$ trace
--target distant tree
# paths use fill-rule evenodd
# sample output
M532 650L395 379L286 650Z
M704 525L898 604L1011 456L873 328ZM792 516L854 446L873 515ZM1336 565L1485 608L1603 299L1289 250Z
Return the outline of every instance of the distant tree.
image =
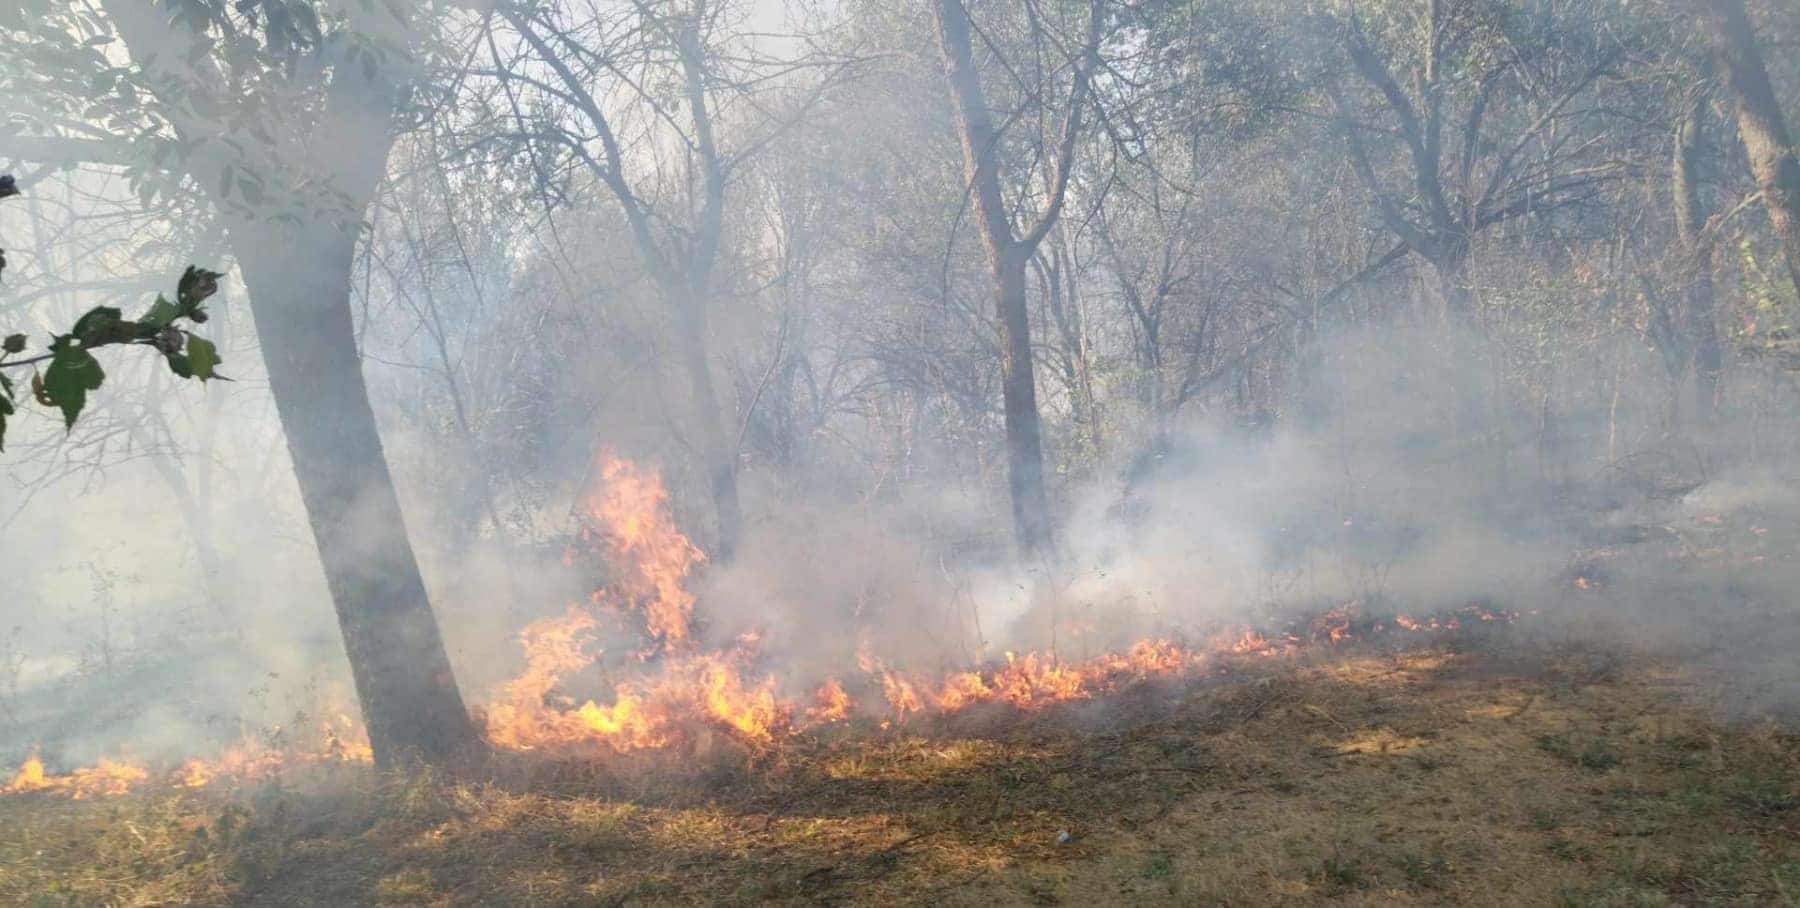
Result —
M1698 416L1703 423L1711 419L1715 410L1722 363L1711 261L1715 238L1701 194L1700 173L1705 153L1707 102L1704 92L1695 91L1679 118L1674 136L1671 175L1671 195L1675 214L1677 245L1676 271L1681 284L1680 326L1670 326L1681 334L1680 358L1691 363L1695 384L1695 403Z
M1052 544L1052 520L1045 486L1042 418L1038 404L1026 281L1029 264L1063 212L1085 118L1094 100L1093 83L1106 21L1106 7L1102 0L1091 0L1083 12L1078 36L1059 36L1028 2L1026 45L1038 51L1027 56L1029 85L1018 87L1027 97L1019 119L1044 128L1027 137L1035 153L1024 177L1007 172L1006 123L996 124L975 51L975 26L962 0L936 0L932 7L945 78L963 156L965 182L986 257L1001 341L1000 358L1009 483L1015 538L1021 553L1033 559L1047 554ZM1021 223L1019 199L1009 203L1002 186L1006 183L1038 184L1041 161L1041 198ZM993 64L1013 74L1021 71L1002 56Z
M1782 246L1791 283L1800 293L1800 158L1773 89L1754 30L1743 0L1701 0L1695 6L1710 32L1713 47L1734 103L1738 133L1759 189L1771 225Z
M1584 128L1597 133L1607 113L1601 104L1580 102L1610 75L1619 58L1604 10L1574 3L1538 21L1510 4L1484 0L1430 0L1424 3L1351 6L1320 24L1350 72L1326 71L1324 89L1356 175L1371 198L1378 222L1408 249L1430 264L1447 317L1467 318L1474 303L1467 274L1473 240L1498 225L1593 201L1605 184L1623 178L1625 170L1605 156L1602 142L1570 140Z
M617 5L564 3L502 4L498 12L512 31L506 43L520 52L503 57L498 43L488 39L492 68L479 68L475 75L500 81L509 103L501 133L524 137L530 153L567 160L592 179L624 215L633 249L665 306L688 389L699 454L714 503L718 526L717 555L728 560L738 544L743 521L738 489L738 449L716 387L709 325L724 292L721 263L728 250L728 190L759 154L833 85L846 66L844 57L811 51L772 55L754 43L774 36L751 34L743 5L729 0L660 0ZM778 104L774 99L791 90L800 96L798 103ZM811 70L819 74L808 81L796 77Z

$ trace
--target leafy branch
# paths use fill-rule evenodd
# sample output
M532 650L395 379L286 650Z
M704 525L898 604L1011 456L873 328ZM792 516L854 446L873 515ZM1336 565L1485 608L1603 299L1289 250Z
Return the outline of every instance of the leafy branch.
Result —
M31 395L40 405L61 409L66 428L71 428L87 402L88 393L101 387L106 374L91 351L108 346L133 345L151 346L163 355L171 371L181 378L230 380L216 371L222 359L212 342L193 333L185 324L202 325L209 318L203 303L217 292L220 274L190 265L179 280L174 302L160 294L143 316L129 321L117 307L96 306L81 316L67 333L53 334L45 352L20 359L11 358L26 352L29 342L25 333L8 334L0 344L0 450L4 450L6 419L16 413L15 383L4 370L32 367ZM13 177L0 175L0 199L19 194ZM4 252L0 249L0 272L5 268ZM40 372L36 366L48 363Z

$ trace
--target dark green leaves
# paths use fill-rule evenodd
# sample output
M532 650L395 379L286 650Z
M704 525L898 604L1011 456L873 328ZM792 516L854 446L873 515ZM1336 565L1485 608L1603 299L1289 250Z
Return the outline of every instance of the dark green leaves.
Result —
M70 428L85 405L88 392L99 388L104 380L104 372L97 360L85 348L65 347L54 354L49 366L43 374L40 390L40 397L49 401L63 412L66 428Z
M178 306L159 294L150 309L138 323L158 331L167 327L181 314Z
M117 344L151 345L164 355L172 372L183 378L226 379L216 371L222 359L212 341L196 336L178 325L183 318L197 324L207 320L202 303L217 292L218 273L189 266L179 282L175 303L160 294L140 320L127 320L117 307L98 306L85 313L67 333L53 336L46 354L15 364L22 365L49 360L47 368L33 376L32 393L39 403L62 410L66 429L71 427L86 405L88 393L100 388L106 376L92 349ZM12 382L0 375L0 446L4 440L5 418L16 411ZM4 357L24 352L29 342L25 334L7 335L0 347L0 366L5 366Z
M38 403L62 410L66 428L71 428L86 405L88 393L102 387L106 374L91 351L106 345L131 344L152 346L165 356L172 372L184 378L226 379L215 371L221 359L214 343L193 334L177 323L184 319L199 325L208 319L203 303L217 292L220 273L189 266L180 278L174 303L160 293L141 320L127 320L117 307L97 306L84 313L66 334L53 335L46 354L8 363L6 358L24 352L29 342L25 334L6 335L0 343L0 368L29 366L49 360L45 369L32 375L31 390ZM0 373L0 450L4 450L4 434L8 417L17 412L13 381ZM0 174L0 198L17 194L14 178Z
M80 340L85 347L98 346L105 343L122 342L131 338L132 332L125 328L121 312L118 308L103 306L91 309L77 321L66 337L72 337Z
M189 265L178 284L178 298L184 307L197 306L206 299L215 294L218 288L217 281L221 274Z

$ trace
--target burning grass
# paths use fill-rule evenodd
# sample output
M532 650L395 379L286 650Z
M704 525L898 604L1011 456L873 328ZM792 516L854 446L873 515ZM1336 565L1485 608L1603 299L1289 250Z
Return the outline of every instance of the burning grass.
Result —
M847 657L843 675L781 685L763 669L758 635L703 647L685 580L704 557L672 524L657 476L609 456L590 500L589 541L614 569L592 600L522 630L523 668L482 710L493 761L452 778L377 776L355 724L340 714L282 751L252 744L156 772L118 760L58 773L31 759L0 790L0 900L28 904L621 904L627 902L834 901L967 903L1292 902L1525 904L1792 903L1800 896L1800 740L1774 726L1720 725L1700 709L1709 681L1672 672L1666 657L1577 643L1509 611L1477 605L1421 617L1367 615L1351 604L1270 629L1230 629L1196 641L1144 639L1120 651L1077 660L1027 652L932 675L888 664L868 645Z
M1800 894L1800 739L1770 726L1723 727L1692 709L1695 679L1671 672L1656 660L1587 646L1526 640L1529 632L1508 628L1449 638L1421 648L1359 644L1243 663L1233 678L1190 678L1132 685L1107 698L1024 710L1005 703L880 729L870 720L795 734L770 747L747 747L728 734L687 741L678 761L638 752L603 761L504 756L477 779L381 779L361 763L319 764L272 779L196 790L156 783L119 797L76 801L39 794L0 799L0 901L9 904L595 904L757 901L974 904L1166 902L1417 904L1791 904Z

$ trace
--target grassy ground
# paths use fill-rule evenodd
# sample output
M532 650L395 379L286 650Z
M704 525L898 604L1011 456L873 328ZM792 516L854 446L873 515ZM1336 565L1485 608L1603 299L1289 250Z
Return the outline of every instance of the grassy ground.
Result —
M1227 679L1134 690L1118 697L1025 716L998 712L909 725L890 732L856 728L750 755L722 740L677 760L499 767L485 780L380 781L361 766L322 771L240 790L148 791L93 801L0 797L0 904L591 905L784 901L966 905L1009 904L1800 904L1800 737L1767 724L1719 724L1699 705L1706 684L1649 655L1617 652L1516 628L1401 651L1346 645L1293 660L1248 661Z

